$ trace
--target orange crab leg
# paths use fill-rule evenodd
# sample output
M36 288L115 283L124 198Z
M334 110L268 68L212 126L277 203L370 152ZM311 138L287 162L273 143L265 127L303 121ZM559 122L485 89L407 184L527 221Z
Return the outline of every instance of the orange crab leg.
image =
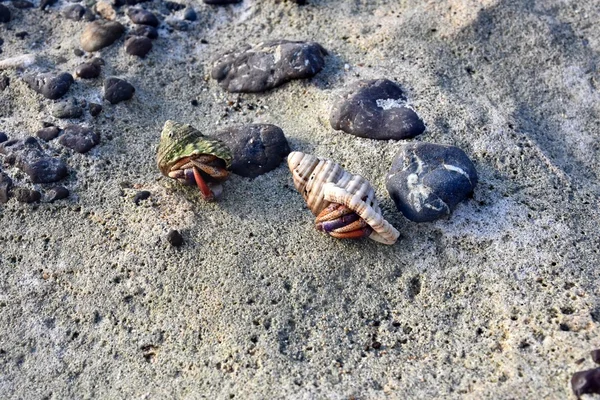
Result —
M361 229L348 232L329 232L328 234L336 238L343 239L359 239L370 235L373 229L368 226Z
M229 176L229 172L222 168L216 167L201 163L196 160L192 160L192 164L197 168L200 169L213 178L218 179L224 179Z
M212 191L208 186L202 177L199 170L194 165L193 169L193 172L196 183L202 195L205 200L210 201L214 200L214 195Z

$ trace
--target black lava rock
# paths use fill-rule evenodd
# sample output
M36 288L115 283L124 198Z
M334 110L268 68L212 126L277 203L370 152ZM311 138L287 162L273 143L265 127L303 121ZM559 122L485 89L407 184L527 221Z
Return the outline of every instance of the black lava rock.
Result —
M45 141L49 141L54 139L59 135L60 131L59 127L54 126L50 126L39 130L36 132L36 136Z
M159 26L159 21L155 15L151 12L143 9L137 8L130 8L127 13L127 14L130 19L134 24L147 25L155 27Z
M3 91L9 86L10 82L9 77L7 76L0 76L0 91Z
M6 23L10 21L11 19L11 14L9 8L1 4L0 5L0 23Z
M171 245L175 247L179 247L183 245L184 241L182 235L176 230L170 230L168 234L167 235L167 240Z
M150 39L155 39L158 37L158 33L157 29L151 26L147 25L138 25L130 32L130 36L144 36Z
M34 5L32 2L25 0L12 0L11 4L16 8L19 9L25 9L34 7Z
M577 372L572 376L571 381L572 390L576 396L580 396L584 394L600 394L600 368L593 369Z
M152 40L144 36L135 36L128 38L125 42L125 49L128 54L144 58L152 48Z
M63 15L65 18L77 21L84 19L88 21L93 21L95 18L95 16L91 10L79 4L74 4L66 7L63 11Z
M305 0L293 0L291 1L299 5L306 5L307 3L307 1Z
M299 79L312 77L324 67L327 52L320 44L313 42L296 42L284 40L264 42L254 47L248 46L226 53L217 60L211 72L212 78L217 80L222 88L230 92L261 92L274 88L294 79Z
M197 19L197 14L193 8L191 7L187 7L184 11L183 17L185 20L192 21L196 21Z
M94 21L87 25L83 32L80 40L82 49L89 52L96 51L108 46L109 46L122 36L125 30L124 26L118 22L114 21Z
M76 67L75 72L75 76L84 79L93 79L99 76L101 72L101 65L98 63L91 62L83 63Z
M29 204L39 202L41 198L41 194L39 191L26 188L22 187L18 187L14 189L14 197L20 202Z
M12 194L11 191L13 184L11 179L9 176L2 172L0 172L0 203L5 204L3 203L7 203Z
M41 94L45 97L49 99L55 100L60 98L66 94L74 80L71 74L64 72L60 73L46 73L35 75L27 75L22 78L28 86L35 91Z
M88 128L77 125L69 125L64 128L63 134L59 140L60 144L79 153L86 153L99 143L100 139L99 135L92 130Z
M151 192L147 191L140 191L136 193L133 200L136 205L138 205L140 201L141 201L145 200L149 198L151 194Z
M80 118L83 114L83 109L74 98L70 98L63 101L58 102L53 105L52 111L52 115L56 118Z
M397 140L411 138L424 132L425 126L423 122L412 108L407 104L407 100L399 86L395 83L386 79L366 80L360 81L351 86L347 92L340 98L333 108L330 118L332 129L341 130L360 137L383 140L393 139Z
M204 3L214 5L222 5L238 3L242 2L244 0L204 0Z
M67 198L69 195L69 190L66 188L62 186L56 186L51 188L46 192L47 200L48 202L52 202L63 199Z
M3 132L0 132L0 143L2 143L8 140L8 139L7 135Z
M89 108L90 114L94 117L98 116L101 112L103 108L102 105L95 103L89 103Z
M407 144L399 151L394 160L387 178L386 186L391 197L400 211L410 220L416 222L425 222L432 221L450 214L458 204L472 193L478 181L477 173L473 164L466 154L460 149L456 147L429 143L421 143L417 142Z
M58 181L66 177L68 172L66 164L60 159L47 156L42 150L37 140L32 137L21 140L10 140L0 144L0 154L5 154L5 160L8 164L15 165L29 176L33 183L49 183Z
M214 136L228 145L232 152L233 158L231 169L234 173L241 176L253 178L277 168L285 157L290 153L290 147L281 129L275 125L265 124L252 124L217 132Z
M116 104L122 101L128 100L132 98L135 91L134 87L126 81L115 77L112 77L105 80L104 85L104 98L112 104Z

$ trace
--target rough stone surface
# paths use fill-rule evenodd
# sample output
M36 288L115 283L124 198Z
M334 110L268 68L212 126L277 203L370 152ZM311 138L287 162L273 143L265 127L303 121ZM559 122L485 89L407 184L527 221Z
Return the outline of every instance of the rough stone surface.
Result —
M131 84L124 80L115 77L111 77L106 79L104 83L104 98L112 104L116 104L120 102L128 100L132 98L135 92L135 88Z
M59 139L60 144L79 153L86 153L94 147L100 142L100 136L95 132L92 129L77 125L69 125L64 128L63 133Z
M125 49L128 54L143 58L149 53L152 48L152 41L148 37L142 36L129 37L125 42Z
M449 215L461 201L465 200L473 191L478 182L478 175L472 162L462 149L452 146L415 142L404 145L395 157L386 180L387 190L398 208L405 217L415 222L429 222Z
M27 188L21 187L17 187L13 190L14 196L18 202L25 203L35 203L40 201L41 197L41 192Z
M393 139L397 140L411 138L423 133L425 129L424 123L409 104L401 88L395 82L385 79L367 80L359 81L352 85L335 101L330 117L330 123L333 129L340 130L361 137L383 140Z
M278 167L290 151L289 145L281 129L275 125L267 124L252 124L243 126L230 128L223 131L218 132L213 136L226 143L232 152L233 158L231 169L235 174L246 177L254 178Z
M150 60L141 63L124 52L120 41L102 51L107 76L118 76L136 85L134 100L114 106L105 101L101 116L87 121L102 135L102 144L83 157L53 142L41 144L48 155L59 154L69 165L70 176L59 183L72 190L69 200L29 205L12 200L0 207L0 399L321 399L576 400L569 383L574 372L596 368L588 353L600 347L600 243L600 154L599 97L600 11L596 0L424 0L310 0L302 7L287 0L247 0L238 5L221 7L180 0L197 8L199 20L184 34L163 29ZM315 231L313 219L284 165L252 180L231 174L219 203L203 203L196 188L184 187L161 175L154 162L160 131L167 118L190 124L207 134L232 126L266 122L281 127L292 149L330 158L372 182L385 217L403 234L394 247L367 241L339 241ZM402 84L428 128L423 140L460 147L475 163L480 178L472 199L460 204L450 217L424 224L410 223L397 210L385 189L385 177L403 142L370 140L334 133L328 122L332 96L357 80L385 77ZM309 81L295 82L263 94L229 94L206 77L215 57L243 41L254 43L275 38L317 41L332 52L323 70ZM4 26L1 60L34 52L45 69L61 56L69 59L60 70L71 71L84 60L71 54L85 23L67 21L57 12L63 1L46 12L13 10L15 20ZM16 69L0 72L11 77L11 86L0 94L0 131L20 140L40 129L50 103L26 87ZM69 95L100 103L102 81L83 81L70 89ZM0 157L1 168L18 186L32 187L27 176ZM182 233L186 244L175 249L165 237L172 228ZM152 191L152 198L136 206L131 200L138 190ZM20 42L13 34L26 29L32 36ZM162 10L163 1L152 1L149 9Z
M103 18L107 20L112 21L116 18L117 13L113 6L107 1L102 0L95 3L95 10L97 14L98 14Z
M15 166L27 174L33 183L49 183L56 182L64 178L68 173L66 164L60 159L48 156L42 149L36 139L31 136L23 140L19 140L13 139L0 144L0 154L4 155L4 160L7 164Z
M85 28L81 36L80 43L84 51L93 52L109 46L121 37L125 30L124 26L120 23L116 21L95 21L88 24Z
M45 141L49 141L54 139L59 135L60 131L59 127L54 126L50 126L41 129L36 132L36 136Z
M155 15L151 12L140 8L130 8L127 12L128 16L133 23L143 25L148 25L153 27L157 27L159 25L159 21Z
M60 98L66 94L74 80L71 74L65 72L57 73L50 72L50 73L24 75L23 79L31 89L49 99L55 100Z
M255 46L248 45L236 50L225 53L216 61L211 73L212 77L218 81L222 88L230 92L261 92L274 88L294 79L310 78L316 74L324 67L326 51L322 46L314 42L296 42L284 40L277 40L261 43Z
M56 118L80 118L83 114L83 108L79 104L77 100L73 98L68 98L68 99L55 103L52 107L52 115Z

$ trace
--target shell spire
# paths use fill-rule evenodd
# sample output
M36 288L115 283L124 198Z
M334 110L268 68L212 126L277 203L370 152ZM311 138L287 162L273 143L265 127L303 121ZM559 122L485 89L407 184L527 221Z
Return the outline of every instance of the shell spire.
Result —
M318 158L312 155L299 152L291 152L288 157L288 165L292 174L295 187L301 193L312 213L316 216L332 203L342 204L349 208L365 221L373 230L369 238L385 244L394 244L399 236L399 232L383 218L380 208L376 199L374 190L368 181L359 175L353 175L349 173L336 163L330 160Z

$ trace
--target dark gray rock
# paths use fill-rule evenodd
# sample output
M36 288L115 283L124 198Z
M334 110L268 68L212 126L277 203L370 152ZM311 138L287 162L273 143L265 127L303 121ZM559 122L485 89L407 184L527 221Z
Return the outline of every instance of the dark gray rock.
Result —
M122 101L128 100L132 98L135 92L135 88L131 84L124 80L115 77L111 77L106 79L104 85L104 98L112 104L116 104Z
M164 1L163 3L167 10L168 10L171 12L173 12L181 10L185 8L185 4L183 4L171 1Z
M102 105L95 103L89 103L89 108L90 114L94 117L98 116L101 112L103 108Z
M151 26L147 25L139 25L130 31L130 36L142 36L146 37L150 39L154 39L158 38L158 33L157 29Z
M99 76L101 72L101 66L99 63L89 62L85 62L76 67L75 72L75 76L84 79L93 79Z
M423 122L412 108L407 104L407 100L401 88L395 83L386 79L378 80L365 80L357 82L348 89L335 104L330 115L330 122L333 129L342 130L356 136L381 140L395 139L395 140L411 138L424 132L425 126Z
M12 194L11 192L13 184L11 178L7 175L4 173L0 171L0 203L4 204L7 203Z
M126 53L132 55L137 56L141 58L144 58L152 48L152 40L144 36L136 36L128 38L125 42L125 47Z
M218 132L214 136L228 145L232 152L233 158L231 169L234 173L241 176L253 178L277 168L285 157L290 153L290 147L282 131L278 126L267 124L252 124L233 128Z
M54 139L59 135L60 131L59 127L53 126L49 126L51 127L46 127L37 131L36 136L45 141L49 141Z
M39 7L41 10L45 10L48 6L49 7L57 2L57 0L41 0L40 3Z
M65 100L55 103L52 108L52 116L62 119L67 118L80 118L83 114L83 108L79 104L74 98L70 98Z
M31 2L26 0L12 0L11 4L12 4L14 8L21 9L33 8L34 6L35 5Z
M133 200L136 205L138 205L140 201L141 201L145 200L149 198L151 194L151 192L147 191L143 190L145 191L140 191L136 193Z
M71 20L78 21L84 19L87 21L93 21L95 18L95 16L91 10L79 4L73 4L64 8L62 13L64 17Z
M121 37L125 30L124 26L118 22L114 21L95 21L88 24L81 35L80 43L83 50L90 52L99 50L112 44Z
M91 129L77 125L69 125L64 128L63 133L59 140L60 144L79 153L86 153L100 142L100 138L98 134Z
M27 204L39 202L41 198L41 194L39 191L26 188L22 187L18 187L14 189L14 196L19 202L24 203L29 203Z
M60 98L66 94L74 80L71 74L65 72L59 73L54 73L46 73L35 75L27 75L22 78L29 87L38 93L49 99L55 100Z
M9 77L7 76L0 76L0 91L3 91L9 86L10 82Z
M20 169L28 175L33 183L49 183L58 181L67 176L68 172L66 164L60 159L47 156L43 151L38 142L35 138L30 137L23 140L10 140L0 144L0 154L5 154L5 162Z
M453 146L417 142L405 144L395 157L386 181L387 190L399 210L403 213L405 217L415 222L428 222L449 215L459 203L468 197L473 191L478 181L476 169L472 162L462 150Z
M171 245L175 247L179 247L183 245L184 241L182 235L176 230L170 230L168 234L167 235L167 240Z
M66 188L62 186L55 186L46 191L46 199L48 202L52 202L63 199L67 198L69 195L69 190Z
M588 370L576 372L571 379L571 384L574 394L578 397L584 394L600 394L600 368L596 368Z
M197 19L197 14L195 10L191 7L187 7L184 11L183 18L188 21L196 21Z
M74 48L73 51L74 55L78 56L76 57L81 57L86 53L82 51L82 50L78 48Z
M327 52L320 44L313 42L296 42L284 40L276 40L262 43L256 46L246 46L238 50L227 52L216 61L211 73L213 79L217 80L222 88L230 92L261 92L274 88L294 79L299 79L312 77L324 67Z
M187 21L176 19L170 19L166 20L167 25L173 29L179 31L187 31L189 28L189 24Z
M0 143L2 143L8 140L8 139L7 135L3 132L0 132Z
M130 5L135 5L149 1L150 0L125 0L125 4Z
M127 15L134 24L147 25L154 27L156 27L159 25L159 21L157 17L151 12L143 9L137 8L131 8L127 11Z
M0 23L6 23L10 21L11 19L11 14L9 8L1 4L0 5Z
M239 3L243 1L244 0L204 0L205 5L206 4L217 5L223 5Z

